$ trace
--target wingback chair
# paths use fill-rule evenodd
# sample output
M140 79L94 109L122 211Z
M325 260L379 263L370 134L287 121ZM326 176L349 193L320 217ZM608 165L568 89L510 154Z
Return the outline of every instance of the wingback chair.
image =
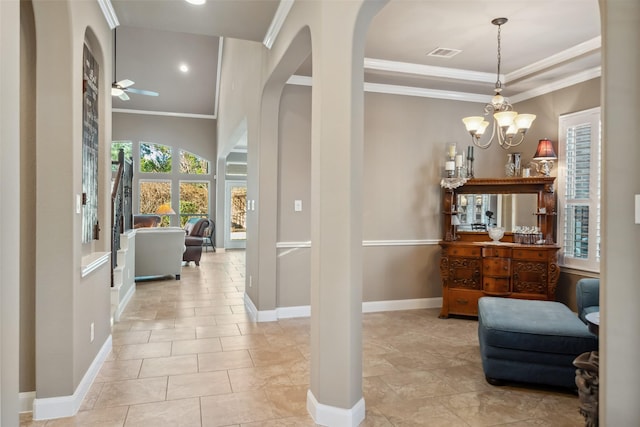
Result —
M199 265L202 253L203 240L205 236L205 232L209 228L210 220L204 218L197 221L195 224L187 223L185 230L186 230L187 234L185 238L185 243L186 249L183 255L183 261L187 262L194 261L197 267Z

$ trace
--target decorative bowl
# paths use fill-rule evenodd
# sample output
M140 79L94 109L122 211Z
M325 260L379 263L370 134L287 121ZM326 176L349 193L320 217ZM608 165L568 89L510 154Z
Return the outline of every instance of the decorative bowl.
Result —
M503 227L493 227L488 229L488 233L490 238L495 242L499 242L504 236L505 231Z

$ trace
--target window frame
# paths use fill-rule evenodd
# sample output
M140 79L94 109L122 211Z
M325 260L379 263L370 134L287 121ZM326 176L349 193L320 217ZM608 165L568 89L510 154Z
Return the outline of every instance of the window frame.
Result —
M558 240L562 248L559 254L559 262L562 267L578 270L599 273L601 256L600 252L602 236L601 232L602 152L601 107L597 107L559 116L558 161L558 217L557 230ZM589 123L591 130L589 193L588 198L568 199L566 194L567 176L567 130ZM587 245L588 255L586 259L577 258L566 255L564 245L566 213L568 204L589 206L589 220Z

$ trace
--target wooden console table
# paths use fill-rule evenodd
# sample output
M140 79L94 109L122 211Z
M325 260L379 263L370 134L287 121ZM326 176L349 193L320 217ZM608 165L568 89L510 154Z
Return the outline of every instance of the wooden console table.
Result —
M444 242L440 242L442 249L440 268L443 284L443 305L439 316L444 319L451 314L473 316L478 314L478 299L483 296L495 296L525 299L554 300L559 276L559 269L557 263L557 252L560 246L550 245L527 245L511 243L477 242Z

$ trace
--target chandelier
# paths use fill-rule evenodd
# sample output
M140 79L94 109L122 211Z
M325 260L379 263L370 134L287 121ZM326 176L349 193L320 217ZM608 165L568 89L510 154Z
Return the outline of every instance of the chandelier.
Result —
M520 114L514 110L509 101L501 95L502 88L502 84L500 80L501 60L501 26L507 22L508 18L494 18L491 23L498 26L497 37L497 79L494 90L495 94L490 103L485 105L485 111L483 116L477 116L465 117L462 120L467 130L471 135L473 144L481 148L488 148L496 137L498 144L504 149L517 146L524 140L524 135L531 126L536 117L534 114ZM487 141L481 143L480 141L490 123L487 119L489 114L493 114L491 138Z

